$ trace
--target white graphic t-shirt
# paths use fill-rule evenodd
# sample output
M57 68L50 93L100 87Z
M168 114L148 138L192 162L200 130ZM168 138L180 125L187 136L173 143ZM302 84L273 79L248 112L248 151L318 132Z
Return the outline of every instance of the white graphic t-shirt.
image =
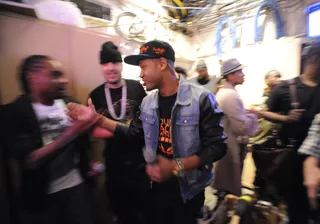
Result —
M38 103L34 103L32 104L39 122L42 135L43 144L47 145L54 141L68 128L72 125L71 120L72 119L65 114L65 102L61 99L55 100L53 105L49 106ZM82 178L79 171L74 164L78 161L72 149L73 148L61 151L50 163L51 181L49 187L48 194L54 193L62 190L76 186L83 182ZM63 167L67 166L68 173L64 173ZM72 169L68 169L71 165Z

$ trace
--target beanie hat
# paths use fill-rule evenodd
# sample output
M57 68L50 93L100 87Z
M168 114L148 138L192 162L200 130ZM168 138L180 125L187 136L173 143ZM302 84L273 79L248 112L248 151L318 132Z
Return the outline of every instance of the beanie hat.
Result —
M104 64L110 62L122 62L122 58L121 54L118 50L118 48L113 42L109 41L107 42L106 42L102 45L100 53L100 64Z
M207 70L207 66L204 60L200 60L197 65L196 67L196 71L198 71Z

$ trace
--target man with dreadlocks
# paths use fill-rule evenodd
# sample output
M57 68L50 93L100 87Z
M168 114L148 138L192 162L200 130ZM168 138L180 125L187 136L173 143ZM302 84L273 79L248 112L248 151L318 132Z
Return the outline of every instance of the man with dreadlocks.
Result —
M93 126L98 121L82 122L73 122L65 113L65 105L72 100L64 94L67 81L60 68L60 63L44 55L33 55L26 58L21 65L19 77L24 94L20 96L11 104L10 119L12 124L10 144L10 150L20 166L22 179L20 201L20 211L22 222L28 224L54 224L58 223L91 224L93 219L88 192L86 175L89 167L86 155L89 141L83 133Z

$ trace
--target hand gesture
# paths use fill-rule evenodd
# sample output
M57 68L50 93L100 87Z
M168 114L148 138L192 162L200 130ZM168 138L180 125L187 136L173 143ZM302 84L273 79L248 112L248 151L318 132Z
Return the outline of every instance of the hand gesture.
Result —
M157 159L157 163L153 165L149 164L146 167L146 171L149 176L150 176L151 180L158 182L162 182L168 179L172 174L172 172L176 164L174 160L170 160L162 156L158 156Z
M311 203L311 207L316 208L316 202L318 190L320 186L320 169L318 165L318 159L313 157L310 157L306 159L304 163L304 185L306 186L308 195L309 198Z
M88 101L88 107L81 104L73 103L68 103L67 106L67 115L69 115L73 120L78 121L88 121L92 119L93 119L96 114L96 112L93 104L91 98L89 98Z
M305 110L306 109L295 109L291 110L287 116L286 120L288 123L295 122L299 120L300 120L300 119L302 115Z
M247 109L246 112L246 113L251 114L257 115L256 116L257 118L261 118L262 117L258 109L256 108L249 108L251 109Z
M149 176L151 180L157 182L161 182L161 176L159 166L156 164L147 164L146 167L146 172Z
M159 167L162 180L167 180L172 175L172 171L174 170L176 164L175 160L170 160L163 156L157 156L157 163Z

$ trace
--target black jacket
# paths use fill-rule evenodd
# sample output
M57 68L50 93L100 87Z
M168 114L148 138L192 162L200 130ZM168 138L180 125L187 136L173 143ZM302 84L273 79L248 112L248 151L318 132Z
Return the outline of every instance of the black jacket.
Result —
M12 103L9 106L10 112L7 119L9 119L11 124L9 129L10 135L10 139L8 139L8 144L11 155L17 160L20 165L21 171L21 198L24 205L40 207L44 205L50 179L48 162L49 164L51 158L45 163L33 169L26 169L24 165L27 157L31 152L40 148L43 147L42 136L39 123L34 110L33 111L32 103L28 96L22 95ZM89 169L88 151L89 147L89 138L87 134L79 137L69 144L74 144L78 152L80 160L79 164L79 168L84 179L84 180L88 180L86 175ZM65 103L71 102L75 102L72 98L64 98Z

